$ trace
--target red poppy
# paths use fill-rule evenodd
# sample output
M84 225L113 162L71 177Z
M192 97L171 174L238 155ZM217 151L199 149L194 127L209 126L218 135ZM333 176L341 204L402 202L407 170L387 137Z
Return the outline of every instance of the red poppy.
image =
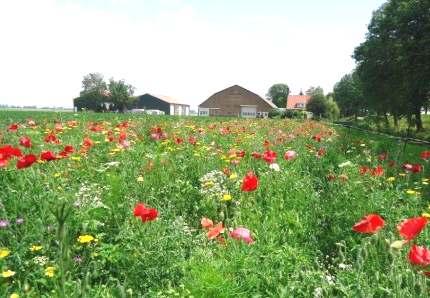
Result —
M188 138L188 142L193 145L196 145L197 141L197 139L195 137L191 136Z
M415 217L417 218L412 218L404 220L404 221L397 226L397 228L400 234L400 236L407 240L411 240L415 238L422 231L426 225L428 221L427 218L423 217Z
M217 238L223 231L224 233L224 228L221 222L208 231L207 235L208 239L212 239Z
M140 203L136 204L136 205L134 209L134 213L133 213L135 217L141 217L142 222L152 221L156 219L158 215L158 211L154 208L146 208L144 204Z
M51 151L42 151L41 156L40 154L40 159L45 161L49 161L56 160L56 158L55 154Z
M371 176L376 176L378 177L383 176L384 172L383 166L379 165L375 168L371 169Z
M263 155L257 152L252 152L251 156L255 158L260 159L262 156Z
M271 145L270 141L266 140L265 140L263 144L264 148L265 146L266 148L271 146Z
M423 246L418 246L414 244L411 248L408 256L411 264L416 265L422 266L426 266L430 265L430 250Z
M201 221L201 226L206 229L207 229L213 226L213 221L207 218L202 218Z
M73 153L75 151L73 146L69 145L66 145L64 148L64 152L69 153Z
M36 162L37 158L36 156L32 154L29 154L24 156L17 161L16 167L19 169L30 167L32 164Z
M243 181L241 189L246 192L253 191L256 189L257 189L259 182L257 178L253 173L254 172L248 172L248 173L243 179Z
M320 148L317 153L317 157L321 157L325 155L326 151L325 148Z
M87 148L91 148L89 147L93 146L94 143L93 142L90 138L86 137L83 140L83 141L82 145Z
M125 132L122 132L119 134L118 141L119 143L123 142L125 139L126 141L127 135Z
M240 158L243 158L245 156L246 152L242 150L237 152L236 151L236 156Z
M32 147L32 143L30 138L26 136L24 136L19 139L20 146L21 144L24 147L28 148Z
M370 169L366 166L361 166L363 167L360 167L359 171L361 175L365 175Z
M418 173L422 171L422 166L419 164L414 164L411 171L413 172L411 173Z
M356 232L361 233L365 233L374 234L384 226L384 222L383 218L378 215L374 214L370 214L370 215L365 216L362 220L355 224L352 229Z
M421 159L428 160L430 157L430 151L423 151L420 155Z
M57 138L55 134L47 134L49 135L45 136L44 141L47 143L54 143L59 144L60 142Z
M317 134L319 135L315 135L311 138L314 140L318 142L322 141L321 140L321 135Z
M174 139L176 144L178 145L183 143L183 138L178 137L174 137L176 138Z
M262 156L263 160L264 160L268 163L272 163L275 162L275 161L277 157L277 153L271 150L268 150L264 152Z
M19 148L15 148L10 145L6 145L2 147L0 147L0 159L9 159L14 156L17 157L23 156L22 155L22 153L20 149Z
M11 132L16 132L18 129L18 124L14 124L16 123L12 124L8 127L8 131Z

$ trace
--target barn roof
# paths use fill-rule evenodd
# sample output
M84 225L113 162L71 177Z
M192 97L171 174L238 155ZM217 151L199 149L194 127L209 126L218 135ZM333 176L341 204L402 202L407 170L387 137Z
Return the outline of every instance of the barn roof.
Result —
M159 95L148 93L144 95L149 95L163 101L167 103L172 104L184 105L189 106L188 104L183 103L180 101L176 99L169 96Z
M210 99L220 93L232 88L237 87L238 87L245 90L246 91L252 94L256 97L263 101L267 104L273 108L278 108L272 102L263 98L259 95L243 87L236 84L230 87L224 89L215 93L209 97L209 98L202 102L199 106L201 106L207 102Z
M310 95L289 95L287 101L287 109L295 109L297 104L301 103L304 104L305 107L309 101L311 97Z

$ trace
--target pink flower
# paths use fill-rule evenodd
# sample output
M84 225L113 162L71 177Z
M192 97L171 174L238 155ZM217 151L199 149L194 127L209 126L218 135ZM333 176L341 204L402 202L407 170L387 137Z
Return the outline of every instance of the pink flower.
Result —
M295 158L297 154L295 151L290 150L286 152L284 156L284 159L287 160L291 160Z
M254 242L254 241L251 237L250 232L248 229L241 227L239 227L229 233L230 237L240 241L241 240L245 241L248 244L250 244Z

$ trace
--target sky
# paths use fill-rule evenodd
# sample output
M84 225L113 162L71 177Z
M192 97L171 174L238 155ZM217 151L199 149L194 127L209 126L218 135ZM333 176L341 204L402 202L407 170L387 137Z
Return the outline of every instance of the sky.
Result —
M91 72L99 72L107 79L122 79L136 87L135 95L150 93L170 96L190 105L192 109L216 92L236 84L240 85L264 97L271 86L276 83L287 83L293 95L312 86L322 86L327 93L342 76L352 71L355 64L351 56L355 47L363 42L372 13L386 0L246 0L36 0L0 0L0 104L70 107L81 90L83 76Z

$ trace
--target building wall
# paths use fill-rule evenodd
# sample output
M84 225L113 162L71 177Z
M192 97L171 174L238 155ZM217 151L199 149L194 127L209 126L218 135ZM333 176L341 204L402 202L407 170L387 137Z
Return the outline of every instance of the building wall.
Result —
M267 103L259 96L241 87L236 85L219 92L213 95L205 101L199 106L199 115L201 115L201 111L204 112L208 109L211 116L235 116L237 117L241 115L242 107L245 106L256 106L256 112L268 112L274 108Z

